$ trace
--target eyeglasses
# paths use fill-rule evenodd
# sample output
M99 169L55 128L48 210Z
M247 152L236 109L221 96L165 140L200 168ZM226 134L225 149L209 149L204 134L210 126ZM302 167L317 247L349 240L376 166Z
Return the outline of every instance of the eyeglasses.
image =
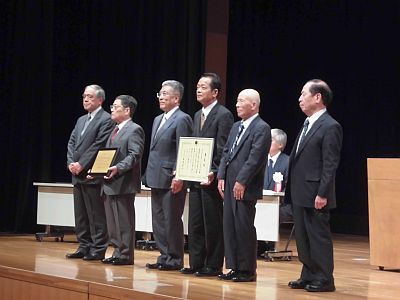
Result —
M120 107L124 108L122 107L124 106L116 105L110 105L110 110L115 110L119 108Z

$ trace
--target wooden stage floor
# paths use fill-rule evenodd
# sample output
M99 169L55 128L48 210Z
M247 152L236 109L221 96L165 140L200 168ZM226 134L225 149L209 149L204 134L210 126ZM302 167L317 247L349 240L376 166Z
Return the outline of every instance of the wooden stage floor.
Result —
M287 287L287 282L298 278L301 266L296 257L291 261L280 261L268 262L261 259L258 262L258 282L248 283L238 283L222 281L215 278L198 278L192 275L183 275L176 271L147 270L144 265L148 262L155 262L158 251L135 250L135 266L113 266L105 265L100 262L86 262L82 260L66 260L65 253L74 251L77 247L74 236L68 234L62 243L47 237L43 242L37 242L34 236L0 236L0 300L25 299L55 299L59 300L74 299L104 300L111 299L309 299L400 299L400 274L398 270L388 271L381 271L375 266L369 265L369 246L367 237L340 235L334 235L335 271L335 280L337 291L333 293L310 293L303 290L293 290ZM293 241L289 248L296 250ZM186 264L189 257L185 254ZM112 253L110 248L107 254ZM280 248L284 247L282 241Z

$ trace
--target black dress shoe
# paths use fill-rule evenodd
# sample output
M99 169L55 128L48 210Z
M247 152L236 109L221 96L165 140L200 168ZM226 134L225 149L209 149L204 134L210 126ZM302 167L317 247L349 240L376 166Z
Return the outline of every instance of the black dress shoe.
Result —
M185 275L192 274L196 273L199 269L194 268L190 267L191 268L184 268L180 269L180 273L185 274Z
M104 259L104 255L96 254L89 253L87 254L83 257L83 260L88 261L102 260Z
M112 265L133 265L133 262L131 260L122 258L115 258L112 263Z
M150 263L147 263L146 266L146 268L151 269L159 269L157 268L161 265L158 263L152 263L154 264Z
M163 264L159 264L158 269L159 270L168 271L179 270L183 267L179 266L174 266Z
M230 271L226 274L222 274L218 275L218 278L222 280L233 280L231 279L238 275L238 271L234 270L232 270Z
M208 267L204 267L196 272L195 275L199 277L217 276L222 274L222 273L221 269L219 269Z
M309 292L331 292L335 291L335 286L333 282L326 283L322 282L314 281L312 283L308 284L305 286L305 290Z
M297 279L299 280L291 281L289 282L288 285L290 288L295 289L303 289L305 288L307 284L311 283L312 282L305 280L301 279Z
M68 253L66 254L66 258L71 259L76 259L80 258L79 259L84 257L86 253L80 250L75 251L77 252L72 253Z
M116 258L117 257L112 256L107 258L102 259L102 263L107 264L112 264L113 262Z
M232 279L233 282L252 282L256 281L257 276L256 273L249 272L245 272L239 271L241 272L237 272L237 273Z

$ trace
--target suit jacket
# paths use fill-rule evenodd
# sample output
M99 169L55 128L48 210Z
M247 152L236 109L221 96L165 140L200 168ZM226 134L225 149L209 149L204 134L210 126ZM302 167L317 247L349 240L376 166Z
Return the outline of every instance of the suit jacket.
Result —
M85 122L87 119L87 113L78 119L70 137L67 148L67 168L70 163L78 162L83 166L83 171L78 176L72 175L72 184L80 183L91 184L98 184L102 181L99 179L90 180L86 179L87 170L91 168L98 150L105 146L107 140L114 126L114 124L111 119L110 114L102 109L101 108L88 125L83 135L81 135Z
M141 126L129 120L117 134L113 143L111 141L111 135L107 142L106 147L118 147L117 155L114 164L118 170L118 174L110 180L105 180L103 190L106 195L114 195L135 194L141 191L141 183L140 179L141 175L141 160L144 148L145 134Z
M234 142L240 125L240 121L235 123L232 128L229 135L228 140L224 148L222 157L217 177L223 179L230 181L232 188L235 180L246 186L243 200L249 200L262 199L263 184L264 178L264 174L267 158L265 154L269 151L271 142L271 129L269 125L258 116L257 116L243 134L239 143L236 147L229 161L229 152Z
M192 136L192 120L190 116L182 111L178 108L170 117L160 129L157 133L157 131L164 114L159 115L155 118L153 123L149 155L146 171L143 177L143 183L150 188L169 189L173 178L173 171L175 170L180 137L188 137Z
M194 117L193 136L196 137L214 138L214 145L212 162L211 169L214 173L217 173L220 162L222 155L223 149L226 143L229 133L234 121L232 113L225 107L221 104L217 103L212 109L208 115L203 126L202 130L200 130L200 119L202 110L197 111Z
M282 152L283 153L280 153L273 167L273 173L278 172L279 172L283 175L282 188L282 192L285 189L287 180L289 164L289 156ZM275 184L275 183L272 178L271 178L269 182L265 182L264 185L264 189L270 190L274 190ZM268 161L265 170L265 181L267 180L268 166Z
M339 164L343 133L341 125L326 112L317 119L317 120L310 129L296 153L296 149L301 133L301 129L290 156L288 181L285 196L285 202L290 202L299 206L306 207L314 207L314 202L317 195L328 198L327 208L332 208L336 207L335 183L335 176L337 168Z

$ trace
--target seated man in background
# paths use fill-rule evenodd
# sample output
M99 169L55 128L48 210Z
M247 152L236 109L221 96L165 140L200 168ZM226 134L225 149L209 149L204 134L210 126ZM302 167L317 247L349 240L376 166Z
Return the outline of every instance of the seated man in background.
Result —
M268 156L268 160L267 165L265 170L264 183L264 190L275 190L275 183L273 179L273 174L277 172L281 172L283 179L281 187L281 191L284 191L285 189L287 179L289 162L289 156L284 153L283 152L287 142L287 135L284 131L280 129L275 128L271 130L271 136L272 140ZM279 223L288 222L293 220L292 213L291 204L281 203L279 211ZM262 241L258 241L258 254L259 256L266 251L275 251L275 242L270 241L268 242Z

